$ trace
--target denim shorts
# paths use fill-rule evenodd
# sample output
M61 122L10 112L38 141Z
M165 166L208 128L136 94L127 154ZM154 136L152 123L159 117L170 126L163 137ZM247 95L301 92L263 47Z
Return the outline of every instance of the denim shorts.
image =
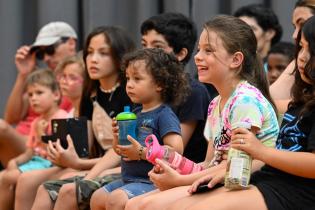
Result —
M124 181L121 179L108 183L110 184L108 184L104 185L103 188L105 191L109 193L117 189L119 189L123 190L127 194L129 199L130 199L139 195L155 190L156 188L153 184L148 182L134 181Z

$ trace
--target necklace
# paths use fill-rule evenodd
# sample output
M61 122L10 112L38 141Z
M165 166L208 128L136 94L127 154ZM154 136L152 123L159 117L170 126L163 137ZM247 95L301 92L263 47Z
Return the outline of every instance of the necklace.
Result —
M112 88L108 89L103 89L100 85L99 87L102 92L107 93L111 93L115 91L120 85L120 84L118 81Z

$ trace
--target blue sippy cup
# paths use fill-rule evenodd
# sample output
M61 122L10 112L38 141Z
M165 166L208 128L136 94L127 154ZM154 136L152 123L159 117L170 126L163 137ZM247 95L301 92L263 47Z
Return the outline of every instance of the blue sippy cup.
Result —
M129 135L136 139L136 134L137 118L136 114L135 114L132 112L130 112L130 106L124 106L124 112L119 113L116 117L117 123L118 121L119 131L119 144L122 145L129 145L131 144L129 140L127 139L127 135Z

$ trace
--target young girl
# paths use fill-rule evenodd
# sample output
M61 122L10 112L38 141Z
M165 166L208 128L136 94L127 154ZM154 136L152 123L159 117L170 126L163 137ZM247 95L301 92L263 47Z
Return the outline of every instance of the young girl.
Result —
M26 88L28 95L30 105L34 111L40 115L33 121L30 134L26 145L28 149L23 153L15 158L10 160L6 169L0 174L0 190L1 194L0 203L0 209L13 209L14 194L15 186L20 175L25 172L39 169L50 168L53 164L46 159L47 155L46 147L47 145L41 141L41 136L51 134L50 120L57 118L64 118L67 116L67 112L58 108L58 106L60 99L60 94L57 82L53 73L49 70L38 70L29 75L26 81Z
M69 117L78 117L79 115L79 109L81 96L83 88L83 85L82 85L85 80L85 66L81 55L75 55L77 56L73 56L65 58L56 68L56 72L60 86L60 88L62 95L68 98L71 102L73 106L72 110L69 113Z
M71 102L73 106L72 111L68 113L67 117L78 117L78 113L80 100L83 87L82 86L85 79L84 71L85 71L83 59L78 56L72 56L66 58L60 62L56 68L55 74L56 74L60 85L60 89L63 96L67 98ZM36 194L36 190L40 184L50 178L56 178L56 171L48 170L39 170L26 173L20 176L18 182L16 190L15 205L16 210L26 209L30 209ZM64 161L55 162L55 165L59 165L63 164L64 167L71 167L71 165L65 163L66 159L62 160ZM61 170L60 168L60 175L71 169ZM67 150L73 150L72 144ZM60 149L64 150L63 148Z
M210 167L200 172L182 176L162 162L158 161L162 169L163 173L150 172L150 178L159 189L165 191L145 195L130 201L127 205L127 209L164 209L168 205L181 198L189 195L187 191L189 185L199 178L207 175L212 178L211 185L219 177L225 174L226 168L226 160L223 158L230 146L232 130L235 129L240 122L247 122L251 124L251 129L256 135L259 140L269 147L273 147L279 130L276 114L273 109L268 90L268 85L265 74L256 52L257 44L254 34L249 26L244 22L237 18L229 16L217 16L205 24L199 40L198 48L198 52L195 57L195 61L198 69L198 77L201 82L205 82L213 84L218 91L219 95L209 105L207 129L205 127L205 134L209 140L206 162L210 160ZM253 172L263 165L262 161L253 160ZM213 187L209 184L209 188Z
M98 111L103 111L102 115L106 115L110 120L109 124L104 123L104 119L100 118L101 125L109 127L111 134L112 126L112 122L109 116L112 117L123 111L125 105L131 106L132 103L126 93L125 86L125 80L120 68L121 60L124 54L133 50L135 45L126 31L118 27L106 26L102 26L94 29L87 37L83 51L83 58L85 63L86 69L85 73L86 79L83 85L83 91L80 106L80 115L88 117L91 121L95 121L95 115L97 120L98 113L95 114L93 110L97 106ZM94 140L92 154L93 159L86 160L75 158L70 158L71 166L80 170L90 170L89 172L83 171L75 174L71 174L71 179L54 180L46 182L39 187L34 204L32 209L78 209L78 205L81 209L85 209L86 203L89 203L90 195L81 189L78 185L78 179L73 175L85 175L84 180L80 180L80 183L84 182L85 187L93 183L94 189L88 189L91 193L99 184L92 180L98 176L105 170L118 166L120 162L120 157L107 145L103 148L103 140L102 135L98 135L94 133L96 140ZM98 121L92 124L97 125ZM60 154L63 154L61 150Z
M117 122L113 122L114 140L113 144L116 152L124 157L121 164L122 170L122 179L110 183L98 190L92 195L91 202L91 209L124 209L126 202L131 198L153 190L154 186L148 177L148 171L153 167L146 159L146 149L143 147L145 138L150 134L155 134L159 140L159 143L170 146L180 153L183 153L183 144L180 132L180 124L176 116L167 104L181 103L188 91L188 81L183 69L178 60L173 56L168 54L160 49L143 49L127 55L124 61L124 69L126 74L127 80L126 90L128 95L134 103L143 105L133 110L137 115L137 141L128 135L128 138L132 144L131 146L124 146L118 145Z
M252 185L249 190L231 192L221 189L199 196L193 196L184 200L178 200L171 209L176 209L180 206L181 209L230 209L241 210L245 209L278 210L315 209L315 172L313 166L315 163L315 157L314 153L315 147L315 125L314 121L315 117L315 99L314 92L315 76L314 72L315 44L315 32L314 27L315 21L315 17L311 17L304 24L301 35L297 37L298 52L296 57L295 82L291 90L292 96L292 100L285 115L277 141L277 145L276 149L266 147L259 142L252 133L245 129L238 129L233 132L232 143L233 147L244 151L267 164L259 171L253 174L252 179ZM240 144L240 139L243 139L244 144Z

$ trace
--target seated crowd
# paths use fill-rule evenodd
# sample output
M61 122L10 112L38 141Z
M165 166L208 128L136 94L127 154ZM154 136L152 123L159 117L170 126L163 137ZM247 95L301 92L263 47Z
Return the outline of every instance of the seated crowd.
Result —
M75 30L66 22L51 22L41 28L33 44L21 46L16 52L15 62L18 73L5 110L4 118L0 120L0 178L0 210L36 210L47 209L112 210L191 209L228 210L278 210L315 209L315 170L311 167L315 160L315 72L315 31L312 27L315 23L315 3L310 0L298 0L293 11L292 20L295 30L293 36L295 44L281 41L282 29L277 17L271 9L258 4L249 5L238 9L233 16L218 15L205 22L199 35L195 23L181 13L168 12L153 16L143 21L140 27L142 49L136 49L134 41L124 29L116 26L98 26L88 34L82 51L77 51L78 40ZM243 181L239 190L228 189L226 174L231 172L234 178L240 176L236 171L243 169L245 163L241 156L231 163L231 148L242 151L252 158L249 167L250 184ZM186 72L186 64L193 58L196 66L197 79ZM48 68L38 68L36 63L42 59ZM123 119L123 115L132 118Z

